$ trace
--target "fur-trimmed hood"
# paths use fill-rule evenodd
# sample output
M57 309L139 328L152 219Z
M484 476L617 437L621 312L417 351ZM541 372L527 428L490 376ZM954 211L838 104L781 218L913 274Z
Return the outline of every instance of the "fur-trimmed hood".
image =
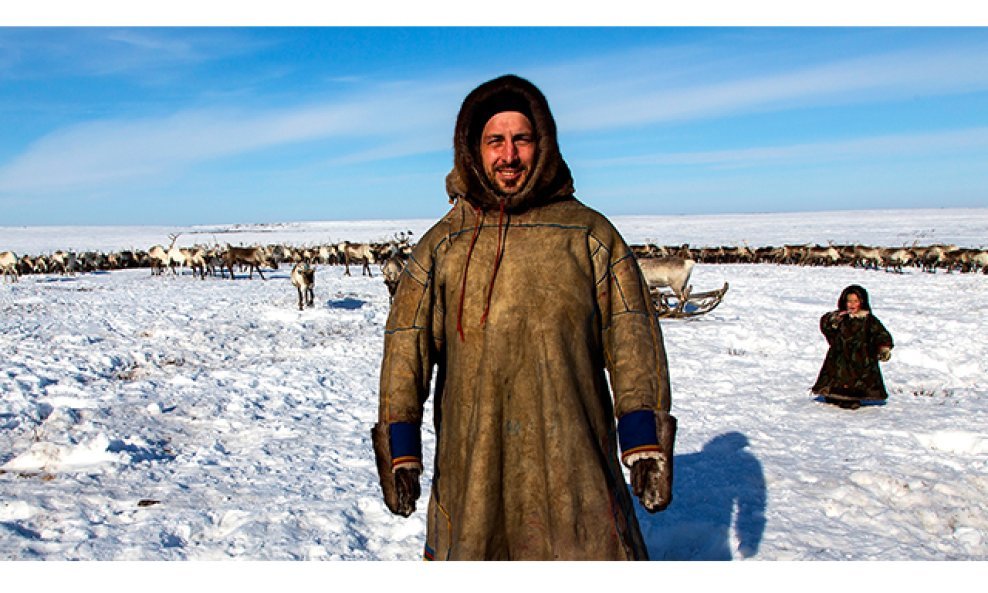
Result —
M852 284L843 289L839 297L837 305L839 311L847 311L847 299L850 294L855 294L861 303L860 308L862 312L867 312L871 311L868 293L866 289L861 286L856 284Z
M559 151L556 126L545 96L530 82L515 75L506 75L481 84L465 98L457 118L454 135L454 165L446 180L446 189L451 201L462 198L475 207L485 210L498 210L502 201L506 212L519 212L536 205L551 202L558 198L572 195L574 191L571 173ZM537 143L536 155L533 167L525 184L518 193L507 195L500 191L486 176L480 152L480 135L488 120L495 114L504 111L518 111L526 115L532 123Z

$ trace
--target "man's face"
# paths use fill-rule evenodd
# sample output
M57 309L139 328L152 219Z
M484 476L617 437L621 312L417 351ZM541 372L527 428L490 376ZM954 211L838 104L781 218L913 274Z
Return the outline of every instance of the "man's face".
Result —
M485 125L481 138L481 153L484 170L491 181L504 193L513 194L519 191L530 174L536 151L536 142L531 123L524 114L514 111L496 113Z

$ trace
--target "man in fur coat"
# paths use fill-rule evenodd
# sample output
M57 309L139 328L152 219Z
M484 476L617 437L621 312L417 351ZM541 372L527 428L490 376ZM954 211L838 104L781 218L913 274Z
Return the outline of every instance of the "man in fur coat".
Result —
M437 439L424 554L428 559L594 559L648 559L621 464L630 469L633 492L650 513L664 509L670 503L675 420L670 414L670 388L662 334L633 252L606 218L577 201L570 172L558 149L555 123L545 98L533 84L515 76L504 76L479 86L466 97L457 119L454 138L454 167L445 184L453 207L418 242L401 278L387 322L380 385L379 420L372 433L384 497L390 511L407 517L414 511L423 467L420 429L435 367L434 420Z

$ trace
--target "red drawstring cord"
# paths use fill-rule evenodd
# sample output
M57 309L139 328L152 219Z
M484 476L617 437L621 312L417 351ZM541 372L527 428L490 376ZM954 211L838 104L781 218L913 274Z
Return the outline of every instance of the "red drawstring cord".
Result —
M489 313L490 306L494 283L499 267L503 252L502 230L505 213L505 200L503 197L499 202L498 239L497 249L493 268L487 292L487 299L485 309L481 319L481 325L484 326Z
M495 279L503 256L503 249L507 227L504 223L505 217L505 199L500 199L499 204L498 241L494 264L487 291L485 309L481 319L481 326L485 325L488 318ZM479 207L474 209L477 216L474 230L468 250L462 278L457 318L457 332L461 341L465 341L462 321L468 272L473 251L482 226L483 210Z
M462 277L461 289L459 301L457 320L457 331L462 342L465 338L462 324L462 320L465 294L467 277L469 266L475 244L480 230L483 211L478 207L474 209L477 216L474 231L468 251Z

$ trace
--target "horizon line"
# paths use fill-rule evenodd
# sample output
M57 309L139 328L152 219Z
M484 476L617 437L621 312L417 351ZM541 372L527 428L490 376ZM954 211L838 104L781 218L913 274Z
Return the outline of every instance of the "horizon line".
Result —
M260 228L275 225L296 225L330 223L374 223L389 222L394 223L410 221L439 221L443 216L433 217L395 218L355 218L288 220L275 220L263 222L208 222L204 223L154 224L131 223L125 224L30 224L0 225L0 229L49 228L94 228L117 227L176 227L187 228L210 227L245 227L241 230L249 231L253 227ZM759 216L797 214L808 215L819 213L904 212L933 211L957 211L988 210L988 205L980 206L903 207L895 208L839 208L808 210L790 210L747 212L670 213L653 213L613 214L605 215L607 219L626 218L694 217L741 216Z

